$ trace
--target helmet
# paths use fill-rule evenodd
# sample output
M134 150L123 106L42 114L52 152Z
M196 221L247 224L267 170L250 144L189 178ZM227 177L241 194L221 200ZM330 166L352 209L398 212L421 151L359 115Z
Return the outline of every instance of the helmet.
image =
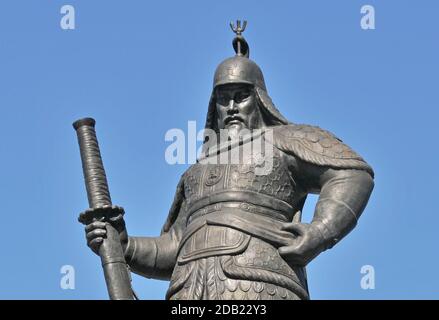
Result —
M237 55L223 61L217 68L215 72L214 79L213 87L215 88L221 85L235 83L243 83L252 85L260 88L266 91L265 83L262 72L258 65L247 57L241 55Z
M235 51L235 56L228 58L219 64L215 71L213 83L213 90L211 95L205 128L213 129L217 131L215 102L215 89L219 86L229 84L239 83L248 84L253 86L258 103L265 125L269 126L272 125L289 124L288 120L281 115L274 105L267 93L264 79L262 71L256 63L249 59L249 47L247 42L242 35L247 23L245 20L242 28L239 20L235 28L232 23L230 25L236 36L233 41L233 47Z

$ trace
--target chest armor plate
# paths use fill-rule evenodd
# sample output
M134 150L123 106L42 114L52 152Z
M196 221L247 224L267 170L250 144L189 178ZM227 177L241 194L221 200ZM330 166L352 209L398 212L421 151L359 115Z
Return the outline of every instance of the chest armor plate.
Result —
M186 201L188 207L201 198L225 191L251 191L276 198L289 204L293 205L297 197L297 186L295 181L289 171L286 159L286 155L276 148L272 147L272 155L271 160L264 160L261 164L262 157L259 152L244 153L246 147L240 146L241 157L238 163L215 164L207 163L196 163L189 168L184 175L184 189ZM257 168L272 168L263 174L258 174ZM271 161L270 165L265 161Z

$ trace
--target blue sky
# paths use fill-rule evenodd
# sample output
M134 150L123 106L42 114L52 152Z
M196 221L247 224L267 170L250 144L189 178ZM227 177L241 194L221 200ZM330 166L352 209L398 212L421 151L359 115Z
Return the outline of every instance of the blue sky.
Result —
M439 6L435 1L394 0L390 1L230 1L14 1L0 2L0 107L2 124L0 128L0 188L2 215L0 282L0 299L106 299L107 295L99 260L86 246L83 229L76 217L87 205L76 137L70 123L86 115L96 118L98 136L114 203L125 207L128 231L132 235L158 235L171 203L176 184L187 165L168 165L164 158L166 146L165 133L172 128L186 129L188 120L196 121L200 130L204 123L214 70L220 61L233 54L229 21L243 18L249 22L245 35L251 47L251 57L262 67L270 96L283 114L293 122L317 125L333 132L360 153L376 170L376 187L357 228L336 247L320 256L308 266L311 297L315 299L439 299L437 239L439 220L437 205L438 157L437 143L439 50L437 13ZM133 276L134 286L141 299L163 299L168 283ZM365 31L360 28L360 8L366 4L374 5L376 12L376 30ZM60 7L69 3L76 8L76 30L61 30ZM72 265L75 269L76 290L61 290L62 265ZM362 265L375 266L375 290L363 290L360 286ZM307 203L305 218L310 219L316 197Z

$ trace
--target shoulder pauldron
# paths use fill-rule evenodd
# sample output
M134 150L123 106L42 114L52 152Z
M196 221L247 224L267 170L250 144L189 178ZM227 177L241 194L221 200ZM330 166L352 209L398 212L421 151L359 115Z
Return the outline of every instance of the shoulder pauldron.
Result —
M373 169L360 156L333 134L316 126L291 124L273 127L273 145L285 152L293 155L306 162L322 166L326 166L341 169L358 169L367 171L373 176L374 174Z

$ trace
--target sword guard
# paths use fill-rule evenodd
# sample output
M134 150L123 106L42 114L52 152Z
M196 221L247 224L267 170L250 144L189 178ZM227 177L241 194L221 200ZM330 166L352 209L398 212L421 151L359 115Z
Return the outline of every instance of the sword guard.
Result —
M90 208L86 210L79 215L78 220L81 224L87 225L95 221L100 221L107 222L113 224L117 222L122 219L125 212L123 207L113 205L104 206L95 208Z

